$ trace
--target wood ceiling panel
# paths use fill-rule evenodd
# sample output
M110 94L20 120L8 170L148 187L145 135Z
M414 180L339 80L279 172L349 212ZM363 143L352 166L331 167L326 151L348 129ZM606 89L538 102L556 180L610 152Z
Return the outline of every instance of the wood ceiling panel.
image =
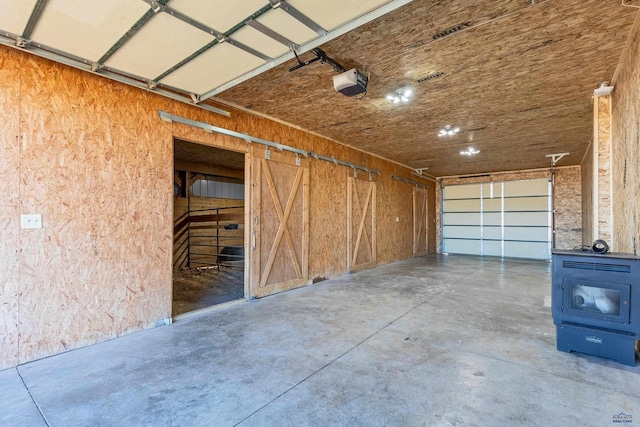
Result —
M185 14L193 17L202 23L222 33L224 33L262 8L269 5L269 1L265 0L246 0L240 1L218 0L172 0L169 4L171 7Z
M97 61L149 10L149 6L143 2L133 2L129 0L114 0L106 2L80 2L68 0L49 0L33 33L31 39L54 46L58 49L92 61Z
M155 16L110 58L106 61L104 65L150 79L154 79L208 43L214 40L214 37L167 14L161 13Z
M193 60L161 80L161 83L176 87L198 94L202 94L209 90L225 83L237 76L253 69L263 64L264 60L233 46L229 43L222 43L213 47Z
M429 172L437 176L549 167L548 154L567 151L572 153L561 161L560 165L579 164L591 137L591 94L598 83L612 78L637 11L613 2L590 0L579 2L547 1L532 5L527 1L479 1L470 6L463 0L446 1L416 0L406 6L322 46L331 57L348 67L363 63L371 72L369 91L363 100L348 98L332 90L332 68L316 63L291 73L287 70L296 63L291 61L223 93L219 97L292 123L336 140L414 167L429 167ZM411 86L416 96L407 105L393 105L384 98L388 93L405 86ZM436 133L446 124L460 126L463 131L454 138L440 139ZM482 151L477 157L461 157L458 152L471 144ZM455 26L464 30L448 36L438 37ZM444 73L440 78L418 82L436 72ZM307 53L302 60L313 57Z
M279 9L273 9L255 20L295 43L301 45L319 36L318 34L283 11Z
M0 9L3 13L0 13L0 29L10 32L16 35L22 35L33 10L37 0L22 0L18 2L11 0L0 0Z
M363 0L355 1L333 0L324 0L320 2L316 0L288 0L288 3L307 16L319 25L326 30L332 30L339 26L379 7L388 2L390 0Z

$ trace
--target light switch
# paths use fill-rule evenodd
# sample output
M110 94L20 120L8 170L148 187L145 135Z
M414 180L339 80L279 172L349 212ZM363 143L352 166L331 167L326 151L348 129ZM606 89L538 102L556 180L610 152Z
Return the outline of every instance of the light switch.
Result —
M399 217L396 217L395 221L398 222L400 221Z
M42 228L42 214L21 214L21 229L33 229Z

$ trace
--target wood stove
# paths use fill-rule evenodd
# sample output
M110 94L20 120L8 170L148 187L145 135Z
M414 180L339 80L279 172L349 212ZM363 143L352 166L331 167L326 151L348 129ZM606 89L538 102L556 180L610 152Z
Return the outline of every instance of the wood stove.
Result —
M627 365L635 366L636 341L640 339L640 257L622 253L599 253L568 250L552 250L553 269L552 284L552 314L557 333L557 349L566 352L578 352L612 359Z

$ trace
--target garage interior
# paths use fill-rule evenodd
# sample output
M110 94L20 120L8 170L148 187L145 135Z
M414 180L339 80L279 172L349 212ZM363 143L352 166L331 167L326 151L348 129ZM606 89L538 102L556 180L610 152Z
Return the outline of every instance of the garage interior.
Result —
M556 0L459 1L407 0L328 1L116 0L100 3L65 0L0 0L0 324L0 424L19 425L503 425L600 425L631 420L640 413L640 368L593 356L557 351L551 309L551 250L581 247L603 238L614 252L637 255L640 125L640 4L639 0L564 2ZM223 297L189 289L185 283L217 271L231 290ZM334 88L334 77L360 76L349 97Z

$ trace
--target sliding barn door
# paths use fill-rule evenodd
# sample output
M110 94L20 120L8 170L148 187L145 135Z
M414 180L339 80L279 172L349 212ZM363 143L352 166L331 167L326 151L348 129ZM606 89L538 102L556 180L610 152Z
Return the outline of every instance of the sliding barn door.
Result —
M251 175L252 210L251 219L251 275L250 296L256 298L305 285L308 281L309 211L308 207L309 193L309 169L307 160L301 158L298 165L293 154L269 152L268 156L264 150L254 150L253 155Z
M427 190L422 188L414 187L413 194L413 256L420 256L428 254L428 210L427 206L428 196Z
M376 182L360 180L349 176L348 180L347 205L347 246L348 250L347 259L347 271L352 272L376 266Z

